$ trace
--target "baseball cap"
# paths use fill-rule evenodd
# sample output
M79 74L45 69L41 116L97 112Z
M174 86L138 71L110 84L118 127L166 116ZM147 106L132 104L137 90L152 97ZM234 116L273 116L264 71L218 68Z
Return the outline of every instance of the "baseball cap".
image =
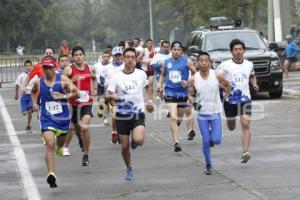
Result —
M56 59L54 57L50 56L47 56L43 58L41 62L42 67L43 66L47 66L54 67L56 66Z
M292 39L292 35L288 34L287 36L286 34L286 39Z
M115 56L113 55L121 54L122 56L123 52L123 51L121 47L114 47L112 51L112 55Z
M183 47L181 42L179 41L173 41L171 44L171 49L175 47L178 47L182 49Z

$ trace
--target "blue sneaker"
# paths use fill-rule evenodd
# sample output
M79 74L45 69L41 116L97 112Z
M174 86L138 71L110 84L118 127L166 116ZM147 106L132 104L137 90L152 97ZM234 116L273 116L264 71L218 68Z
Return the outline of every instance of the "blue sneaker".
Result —
M131 167L127 168L125 179L126 180L134 180L134 178L133 171Z

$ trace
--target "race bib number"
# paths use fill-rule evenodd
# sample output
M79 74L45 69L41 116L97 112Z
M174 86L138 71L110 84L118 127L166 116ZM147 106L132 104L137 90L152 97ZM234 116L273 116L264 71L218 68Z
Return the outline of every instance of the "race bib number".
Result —
M60 102L52 101L50 102L46 102L46 108L47 112L51 114L52 115L58 114L63 112L62 108L62 104L61 106Z
M124 83L124 89L125 93L130 94L136 94L137 92L137 85L133 82L127 82L129 83Z
M246 75L241 73L237 73L235 74L234 74L233 78L235 79L233 80L237 86L241 87L246 85L247 83L246 79Z
M180 83L181 81L181 75L180 71L170 71L169 74L169 79L174 83Z
M77 99L78 102L80 102L84 103L89 101L89 95L87 91L80 91L80 98Z

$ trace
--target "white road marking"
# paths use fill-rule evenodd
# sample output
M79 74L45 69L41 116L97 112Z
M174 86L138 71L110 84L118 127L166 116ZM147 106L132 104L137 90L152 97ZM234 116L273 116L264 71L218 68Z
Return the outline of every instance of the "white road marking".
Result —
M2 119L6 127L7 134L9 137L14 153L23 184L26 196L28 200L39 200L41 199L40 194L35 183L28 165L25 154L22 147L17 134L14 127L11 119L4 102L1 95L0 96L0 110Z

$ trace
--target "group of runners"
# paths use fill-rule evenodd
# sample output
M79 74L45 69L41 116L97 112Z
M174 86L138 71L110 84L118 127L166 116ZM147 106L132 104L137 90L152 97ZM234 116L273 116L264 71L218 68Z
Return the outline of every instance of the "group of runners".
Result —
M250 139L251 99L249 88L249 79L255 91L259 90L257 85L252 63L243 58L246 44L236 38L229 44L232 55L232 59L222 62L216 70L212 70L212 64L208 52L201 52L194 63L185 55L184 47L180 41L174 41L160 40L159 49L155 50L151 39L146 40L145 48L139 45L140 40L136 38L132 43L122 41L115 47L107 46L94 66L90 66L85 63L85 50L80 46L74 47L71 52L73 64L69 64L69 55L61 54L57 61L54 55L54 49L50 47L45 48L44 55L40 62L33 67L30 60L25 61L25 71L17 78L15 100L21 90L21 112L28 115L27 131L31 131L31 124L32 112L38 112L40 127L46 148L46 162L48 171L47 182L51 187L57 187L54 159L55 155L70 155L69 145L74 132L77 136L79 145L82 149L82 166L90 165L89 153L90 145L90 137L89 128L93 114L93 104L97 106L97 116L103 119L104 126L111 123L112 130L111 139L112 144L121 144L121 153L126 167L125 180L131 180L135 178L132 166L130 150L143 145L145 136L145 111L151 113L155 111L155 104L165 102L168 112L165 116L169 118L170 130L174 144L174 152L182 152L182 146L179 140L179 126L185 121L188 129L187 140L193 140L196 134L194 127L194 112L198 113L196 117L202 138L202 148L206 165L205 173L209 176L212 172L212 164L210 150L213 146L222 143L222 127L221 114L224 106L227 125L230 131L236 128L236 117L239 116L242 129L242 138L243 150L241 158L241 163L247 163L251 156L249 152Z

